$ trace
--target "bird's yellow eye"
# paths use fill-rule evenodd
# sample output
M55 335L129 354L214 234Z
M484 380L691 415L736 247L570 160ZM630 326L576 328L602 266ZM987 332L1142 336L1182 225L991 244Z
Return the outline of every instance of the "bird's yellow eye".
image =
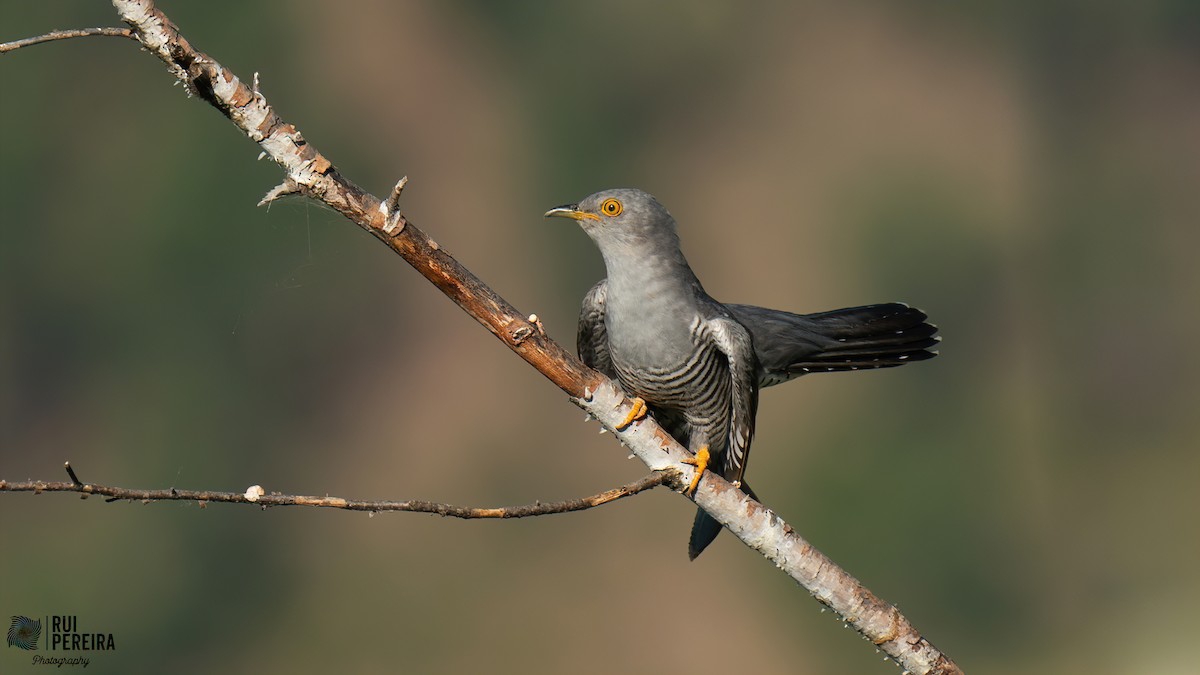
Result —
M603 214L610 217L614 217L619 215L623 212L623 207L620 201L613 198L606 199L601 205L600 209Z

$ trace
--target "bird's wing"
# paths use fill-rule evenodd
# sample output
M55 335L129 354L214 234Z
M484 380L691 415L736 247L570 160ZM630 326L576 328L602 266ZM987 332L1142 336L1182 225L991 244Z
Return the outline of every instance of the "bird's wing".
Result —
M617 377L609 352L607 331L605 325L605 306L607 291L607 280L603 279L594 285L583 300L579 319L577 337L577 349L580 359L588 366L614 379Z
M760 366L760 388L780 383L807 373L894 367L935 357L938 340L937 328L926 322L927 316L919 310L900 303L888 303L803 315L747 305L726 304L726 308L736 320L750 331Z
M732 318L723 314L707 318L707 336L718 350L725 355L732 384L731 391L729 438L721 472L727 480L740 484L745 471L750 446L753 438L758 400L758 366L750 333L745 327Z

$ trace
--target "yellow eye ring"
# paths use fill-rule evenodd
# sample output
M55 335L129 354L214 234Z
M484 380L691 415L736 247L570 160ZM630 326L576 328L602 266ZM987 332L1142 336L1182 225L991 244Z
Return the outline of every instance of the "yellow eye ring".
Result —
M600 211L605 215L611 217L619 216L623 211L623 205L618 199L610 198L604 201L600 206Z

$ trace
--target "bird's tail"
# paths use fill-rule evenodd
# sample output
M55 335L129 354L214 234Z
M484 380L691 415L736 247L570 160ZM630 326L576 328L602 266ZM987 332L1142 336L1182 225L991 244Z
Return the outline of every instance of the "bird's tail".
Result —
M832 341L826 343L821 351L810 355L795 363L790 367L805 367L814 372L819 370L834 371L897 366L934 357L937 353L928 349L937 345L936 327L926 322L927 316L919 310L900 303L890 303L835 310L804 316L808 329Z
M695 560L700 554L718 536L723 526L702 509L697 509L690 535L688 546L688 552L689 560Z
M702 509L697 509L690 535L688 547L689 560L695 560L706 547L714 541L721 531L723 526ZM741 489L757 501L757 497L747 484L743 483Z
M807 373L841 371L893 367L934 357L938 353L932 349L938 342L937 328L926 322L927 316L919 310L901 303L886 303L803 315L745 305L727 305L736 318L751 332L756 354L763 371L761 386L776 384Z

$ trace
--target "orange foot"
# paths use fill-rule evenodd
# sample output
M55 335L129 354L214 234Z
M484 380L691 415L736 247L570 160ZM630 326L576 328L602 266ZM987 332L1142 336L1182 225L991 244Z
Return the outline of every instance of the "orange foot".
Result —
M630 410L625 419L614 428L618 431L622 431L631 425L635 421L644 418L647 413L646 403L643 399L635 397Z
M702 446L695 454L692 458L682 460L683 463L692 465L696 467L694 474L685 494L689 495L694 494L697 487L710 461L710 453L707 446Z

